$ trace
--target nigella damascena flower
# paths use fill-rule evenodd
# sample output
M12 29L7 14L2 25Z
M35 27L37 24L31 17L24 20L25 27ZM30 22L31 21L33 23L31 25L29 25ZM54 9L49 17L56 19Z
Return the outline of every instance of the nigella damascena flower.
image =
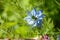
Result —
M30 13L29 11L27 17L25 17L25 19L30 26L31 24L34 28L35 26L40 27L41 26L43 17L44 17L41 10L40 11L36 11L36 9L33 9Z

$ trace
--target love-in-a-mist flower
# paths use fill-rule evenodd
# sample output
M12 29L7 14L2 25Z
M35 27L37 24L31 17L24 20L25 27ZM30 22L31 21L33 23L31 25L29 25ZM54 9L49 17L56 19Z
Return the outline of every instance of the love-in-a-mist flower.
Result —
M40 27L42 23L42 20L44 16L42 13L42 10L38 11L35 9L33 9L30 13L29 11L27 17L23 18L27 21L27 23L33 27L38 26L36 27Z

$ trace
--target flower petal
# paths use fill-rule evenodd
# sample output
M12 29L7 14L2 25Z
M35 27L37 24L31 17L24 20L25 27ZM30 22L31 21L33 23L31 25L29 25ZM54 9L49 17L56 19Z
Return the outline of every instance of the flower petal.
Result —
M34 8L31 12L32 15L35 16L36 16L36 10Z
M32 19L30 18L32 17L28 16L24 18L24 20L29 21Z
M32 25L34 22L34 20L31 20L33 19L29 16L28 16L24 19L26 20L28 24Z
M38 11L36 17L37 18L42 15L42 11Z
M33 26L37 26L37 23L34 23Z
M57 36L57 40L60 40L60 36Z
M42 23L42 20L37 19L37 21L36 19L34 24L36 24L36 26L40 27Z
M44 15L42 15L37 18L40 20L42 20L44 17Z
M29 21L28 24L32 25L34 23L33 19L32 21Z

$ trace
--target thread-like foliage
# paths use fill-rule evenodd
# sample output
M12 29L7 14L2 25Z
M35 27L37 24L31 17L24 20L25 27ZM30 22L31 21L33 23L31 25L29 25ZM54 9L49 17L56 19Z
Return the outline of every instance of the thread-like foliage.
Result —
M20 38L25 38L34 37L41 34L44 35L45 34L49 34L51 38L52 37L55 35L57 36L58 34L59 36L60 30L59 32L60 28L60 0L0 0L0 38L7 38L5 37L12 38L17 38L15 37ZM37 11L38 10L42 10L45 17L44 17L42 26L40 27L42 28L36 28L38 27L31 28L31 25L30 27L24 19L27 15L28 10L29 11L32 11L35 7ZM56 33L57 34L55 34L55 33ZM29 35L29 36L28 37L28 35ZM52 40L53 40L53 39L52 38Z

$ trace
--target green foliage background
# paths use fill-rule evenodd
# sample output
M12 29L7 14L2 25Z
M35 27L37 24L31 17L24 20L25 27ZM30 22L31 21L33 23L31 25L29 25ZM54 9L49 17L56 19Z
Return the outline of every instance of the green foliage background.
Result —
M59 15L60 11L60 0L0 0L0 38L4 38L8 37L9 38L25 38L34 37L41 34L44 35L45 34L49 34L51 38L52 37L54 36L55 38L58 34L59 36L60 30L60 13ZM34 8L36 8L38 10L43 10L43 14L47 16L43 19L43 23L41 28L36 28L36 27L32 29L31 30L31 26L28 25L24 19L26 17L28 9L30 11Z

